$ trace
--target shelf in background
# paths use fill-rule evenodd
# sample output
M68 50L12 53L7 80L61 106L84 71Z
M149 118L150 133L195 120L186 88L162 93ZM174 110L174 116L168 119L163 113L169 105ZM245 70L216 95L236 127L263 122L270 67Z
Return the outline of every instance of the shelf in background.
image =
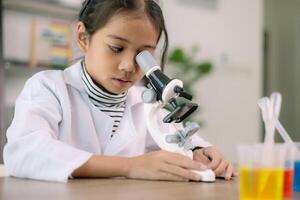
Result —
M79 7L68 7L58 2L45 1L37 0L3 0L3 7L6 9L14 10L22 12L25 12L33 14L33 13L39 15L44 16L48 16L62 18L68 20L72 20L70 21L76 20L79 9Z

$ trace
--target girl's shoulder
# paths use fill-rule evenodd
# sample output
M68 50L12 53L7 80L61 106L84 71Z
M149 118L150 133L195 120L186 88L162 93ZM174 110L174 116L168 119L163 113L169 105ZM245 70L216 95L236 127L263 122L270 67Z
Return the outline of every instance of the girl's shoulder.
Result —
M81 83L80 72L80 68L79 63L76 63L72 65L63 70L46 70L39 72L35 74L30 78L28 80L26 84L39 84L51 86L51 85L64 86L67 84L76 85L77 83Z
M73 86L80 85L81 85L80 76L80 70L79 70L77 65L76 64L69 67L64 70L47 70L39 72L35 74L30 78L26 81L23 91L25 91L30 92L35 91L34 93L38 92L49 91L53 93L60 92L67 92L67 85L69 84ZM74 74L78 74L79 75L74 75Z
M26 81L24 88L36 88L34 89L41 88L45 88L43 87L49 88L47 89L53 88L59 83L63 83L63 71L61 70L44 70L46 71L42 71L35 74L30 78Z
M35 74L30 78L29 77L28 81L34 81L32 82L39 81L52 81L56 82L55 81L63 78L63 70L43 70L45 71L41 71Z
M42 99L57 99L57 93L61 93L58 89L57 85L63 83L62 78L63 71L59 70L46 70L37 73L27 80L20 94L19 95L17 100L20 99L26 99L31 101L35 101L35 100L39 101Z

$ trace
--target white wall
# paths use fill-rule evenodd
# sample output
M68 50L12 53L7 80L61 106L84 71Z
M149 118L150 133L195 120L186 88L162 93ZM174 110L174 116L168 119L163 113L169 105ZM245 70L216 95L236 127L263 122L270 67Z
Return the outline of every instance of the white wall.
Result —
M212 59L215 65L213 73L207 77L199 81L197 88L198 102L203 110L200 114L206 125L201 129L201 135L219 148L229 160L236 161L236 145L240 143L251 143L259 141L261 137L261 132L259 112L257 105L257 99L260 97L262 88L262 47L263 25L263 1L259 0L218 0L216 8L210 7L206 7L200 4L196 5L180 3L180 0L163 0L163 7L170 39L171 48L175 46L181 46L189 49L192 45L196 44L201 47L200 57L205 58Z

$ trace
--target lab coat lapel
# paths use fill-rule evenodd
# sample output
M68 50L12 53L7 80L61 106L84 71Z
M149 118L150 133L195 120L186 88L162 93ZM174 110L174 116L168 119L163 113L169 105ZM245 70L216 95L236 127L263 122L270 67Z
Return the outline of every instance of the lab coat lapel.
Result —
M127 98L125 111L122 119L117 131L114 136L109 143L108 143L104 152L105 155L116 155L120 152L126 147L130 148L129 146L132 141L137 139L138 135L137 129L135 125L135 123L139 123L140 122L133 121L133 115L137 113L133 113L133 108L138 104L142 103L141 98L141 94L142 88L140 87L134 87L130 89L129 88L128 96Z
M130 142L135 138L137 133L132 123L131 116L131 112L129 107L124 113L124 115L118 128L118 129L114 135L111 139L107 144L104 153L104 155L115 155L117 154L129 145Z
M100 141L100 147L101 149L100 154L102 154L105 150L107 143L110 139L110 134L112 130L113 126L113 119L109 116L107 115L98 108L92 104L92 103L89 99L88 95L85 96L87 102L88 102L91 112L94 124L95 129Z
M102 112L94 108L94 106L89 103L92 110L93 116L95 120L95 127L98 133L100 138L101 148L103 155L116 155L130 144L134 140L137 138L137 130L135 124L140 122L133 121L133 116L135 114L132 109L138 104L142 103L141 94L144 88L139 86L134 86L129 89L126 104L125 112L117 131L114 136L111 140L109 139L112 128L113 122ZM83 84L81 78L81 65L80 61L69 68L65 70L65 81L73 87L77 89L84 95L87 102L89 102L87 94L85 93ZM103 124L103 120L110 123Z
M77 89L80 92L89 108L90 112L92 116L93 122L91 126L95 126L93 127L88 127L85 129L90 130L95 130L95 131L99 138L99 150L97 153L101 154L103 153L108 141L110 140L110 135L113 125L113 119L100 110L95 106L92 103L89 99L88 95L85 90L82 79L81 78L81 61L79 61L73 65L65 70L64 75L64 76L66 83Z

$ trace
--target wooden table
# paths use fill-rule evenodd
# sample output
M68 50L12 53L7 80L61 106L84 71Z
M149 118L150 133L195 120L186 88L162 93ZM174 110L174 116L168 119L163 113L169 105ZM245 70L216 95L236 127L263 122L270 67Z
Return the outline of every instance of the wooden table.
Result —
M71 180L67 183L58 183L29 180L20 179L8 177L2 177L0 180L0 199L7 200L26 199L35 200L33 199L45 200L70 199L75 200L79 199L116 200L114 199L123 200L160 200L158 199L169 200L181 199L185 200L195 199L219 199L232 200L239 199L238 190L238 180L228 181L218 180L214 183L181 182L155 181L134 180L122 179L81 179ZM293 199L300 199L300 193L296 193Z

